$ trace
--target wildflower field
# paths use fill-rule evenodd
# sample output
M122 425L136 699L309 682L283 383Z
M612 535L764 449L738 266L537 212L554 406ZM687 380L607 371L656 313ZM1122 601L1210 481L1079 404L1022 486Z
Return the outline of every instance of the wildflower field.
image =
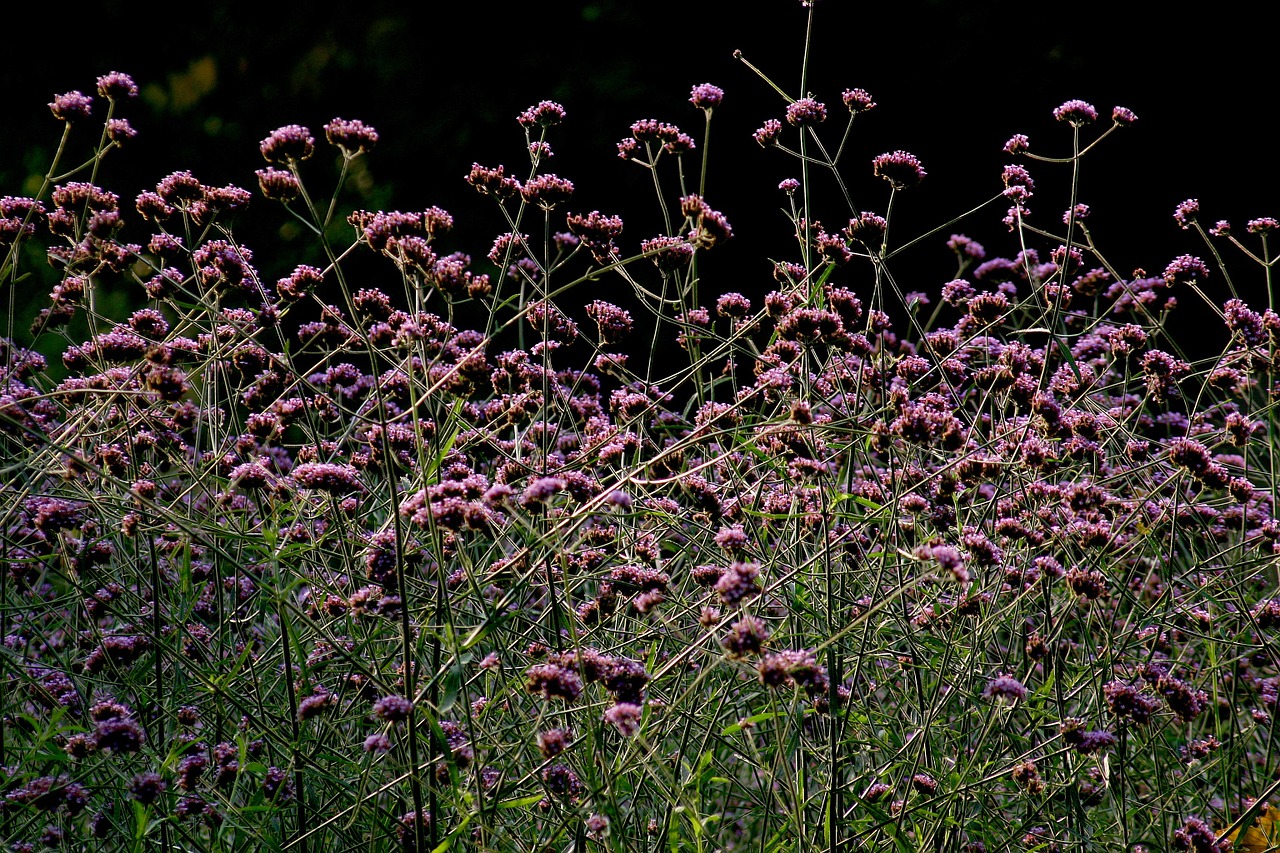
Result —
M379 131L354 117L266 131L260 168L237 185L211 186L187 170L157 175L150 187L112 187L113 153L147 131L128 116L139 84L118 70L48 102L54 154L39 188L25 196L0 186L0 515L0 835L9 851L368 851L1263 851L1271 848L1280 771L1275 715L1280 694L1279 319L1272 295L1274 218L1216 221L1188 198L1159 223L1184 249L1119 270L1078 189L1093 153L1142 128L1134 111L1076 100L1038 106L1054 133L1009 138L985 198L957 200L919 232L894 223L929 173L910 147L867 151L859 131L879 116L874 96L850 81L813 80L796 90L740 54L756 88L739 92L692 80L663 118L635 120L595 162L562 162L554 147L575 127L572 103L511 104L509 160L457 165L456 175L488 203L483 245L461 245L453 216L426 198L410 210L353 207L349 182L378 151ZM708 183L717 113L736 97L767 114L752 138L714 141L795 170L750 210L723 210ZM753 279L717 277L714 256L751 217L792 235L785 257L758 256ZM577 204L583 184L620 162L652 188L603 211ZM235 227L249 208L307 236L283 246L241 243ZM900 266L921 246L944 247L949 261L924 279ZM662 228L637 232L622 216L643 203ZM292 273L267 277L257 267L285 251ZM1173 323L1190 313L1200 334L1188 341Z

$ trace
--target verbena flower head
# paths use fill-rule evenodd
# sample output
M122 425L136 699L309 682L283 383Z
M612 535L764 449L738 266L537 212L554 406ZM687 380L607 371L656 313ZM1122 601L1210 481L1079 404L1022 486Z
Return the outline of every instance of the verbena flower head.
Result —
M114 118L108 121L106 127L107 138L118 146L123 144L123 142L136 136L137 132L126 119Z
M1006 153L1013 154L1023 153L1029 150L1029 138L1024 134L1015 134L1004 144L1003 149Z
M529 129L536 127L546 128L557 125L563 121L566 115L564 107L555 101L543 100L521 112L517 118L522 127Z
M842 101L852 114L856 114L868 111L877 106L869 93L864 90L859 88L844 90L842 94Z
M874 174L887 180L895 190L913 187L919 184L927 174L916 155L900 150L879 155L872 160Z
M350 120L335 118L323 127L329 143L340 148L348 158L371 150L378 142L378 135L375 129L358 120Z
M524 200L545 210L551 210L569 200L573 194L574 186L572 182L553 174L546 174L536 176L523 184L519 191Z
M1138 119L1135 113L1130 109L1120 106L1115 106L1112 111L1112 121L1119 126L1128 126L1134 124Z
M1200 211L1199 201L1196 199L1186 199L1175 207L1174 218L1178 225L1183 229L1188 229L1195 220Z
M405 697L393 694L381 697L374 704L372 711L374 718L384 722L397 723L406 721L411 715L413 708L412 702Z
M624 702L619 702L604 712L603 720L611 725L624 737L631 737L639 732L643 710L640 705Z
M786 119L791 125L799 127L810 127L815 126L825 121L827 117L827 110L825 105L810 97L805 97L791 103L786 110Z
M1083 100L1073 99L1065 102L1053 110L1053 117L1060 121L1065 121L1077 127L1096 121L1098 114L1096 108Z
M127 74L117 71L113 71L97 78L97 90L100 96L116 101L137 97L139 90L133 79Z
M72 124L90 117L92 109L92 98L76 90L56 96L48 105L55 118Z
M1020 165L1009 165L1004 167L1002 178L1005 186L1004 195L1016 201L1024 201L1031 197L1034 186L1034 182L1026 168Z
M268 168L255 171L259 181L259 187L264 197L285 203L295 200L300 194L301 188L296 177L290 171Z
M776 119L767 119L762 126L753 133L753 137L757 143L764 147L775 144L782 131L782 125L780 121Z
M466 177L466 181L481 194L494 196L500 199L510 198L520 192L520 185L517 180L505 175L505 167L501 165L494 168L484 167L477 163L473 163L469 172Z
M709 83L704 83L693 86L689 101L696 107L710 111L721 104L725 92L720 88Z
M1169 286L1198 284L1209 277L1209 270L1206 264L1199 258L1185 253L1174 259L1166 268L1162 276Z
M983 691L984 698L1007 702L1015 702L1024 699L1027 694L1027 688L1019 681L1008 673L1000 673L987 684Z
M286 165L307 159L314 154L314 139L308 129L299 125L291 124L276 129L260 142L259 149L267 162Z

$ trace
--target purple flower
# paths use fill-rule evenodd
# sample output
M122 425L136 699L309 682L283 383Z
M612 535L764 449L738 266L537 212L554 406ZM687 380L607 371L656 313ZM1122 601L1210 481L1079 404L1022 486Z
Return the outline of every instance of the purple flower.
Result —
M728 240L733 236L732 228L723 214L711 208L702 197L696 194L691 194L680 199L682 213L693 221L694 229L688 236L689 241L699 247L708 249Z
M391 750L393 745L390 739L386 734L380 733L375 733L368 736L363 743L363 750L367 753L385 754Z
M732 562L714 583L714 589L719 595L722 602L728 605L736 605L749 598L760 595L761 589L757 579L760 569L758 564L747 562Z
M684 133L679 133L673 138L664 143L663 147L668 153L678 154L693 150L697 147L693 138Z
M631 737L639 732L643 709L638 705L625 702L619 702L607 710L603 716L604 721L614 726L623 737Z
M542 775L543 781L550 793L558 797L570 798L579 796L584 791L584 786L579 777L571 768L563 764L555 764L546 768Z
M636 159L640 151L638 140L632 137L627 137L617 143L617 149L619 158L626 160Z
M1065 211L1063 215L1063 221L1064 225L1069 224L1073 220L1078 221L1087 219L1091 214L1091 209L1087 204L1081 203L1077 203L1074 207ZM1077 254L1073 250L1073 256Z
M466 179L467 183L474 187L480 193L486 195L492 195L501 200L512 197L520 191L520 183L515 179L504 175L505 166L500 165L494 168L484 167L477 163L473 163Z
M868 111L874 108L876 104L869 93L860 88L844 90L842 94L842 100L851 113L855 114Z
M542 695L544 699L558 698L568 702L574 702L583 691L583 683L577 672L570 668L552 663L534 665L525 671L526 689L529 693Z
M534 177L520 187L519 192L525 201L548 211L563 203L567 202L573 194L574 186L572 182L553 174L545 174Z
M99 95L112 100L137 97L139 90L132 78L127 74L115 70L105 75L98 77L96 82Z
M721 316L736 319L743 319L750 313L751 307L750 299L737 292L730 292L724 294L717 299L716 305L717 313ZM720 543L720 535L718 534L716 543ZM740 526L736 528L741 533Z
M775 144L782 130L782 126L781 122L775 119L768 119L762 126L753 133L753 137L757 143L764 147Z
M278 295L283 299L290 301L295 301L301 299L308 293L313 291L323 283L323 271L318 268L307 265L300 265L286 278L278 279L276 287Z
M127 140L135 137L137 132L126 119L114 118L108 121L106 125L107 137L118 146Z
M323 491L336 495L348 494L363 490L359 480L359 473L353 466L328 463L303 463L294 468L289 476L298 487Z
M314 139L308 129L295 124L291 124L279 128L271 132L260 144L260 151L268 163L287 164L309 158L314 152Z
M1175 209L1174 216L1175 220L1180 227L1185 230L1195 221L1200 209L1198 199L1187 199L1177 205Z
M375 129L358 120L347 120L340 118L335 118L323 127L329 143L340 148L347 157L352 157L358 154L372 149L378 140L378 135Z
M693 246L686 240L679 237L659 236L641 242L642 252L649 257L662 272L671 272L684 268L692 258L695 250Z
M1011 675L1007 673L1000 673L988 683L982 694L984 698L993 699L998 701L1011 703L1024 699L1028 692L1026 687Z
M275 766L269 766L265 772L261 785L261 789L266 799L272 802L285 802L291 800L294 792L293 785L285 771Z
M543 100L521 112L517 118L522 127L530 129L536 126L545 128L557 125L565 118L566 113L564 107L554 101Z
M1159 706L1159 702L1154 697L1141 693L1138 685L1117 681L1113 681L1104 685L1104 695L1109 709L1118 718L1128 718L1138 725L1145 724Z
M861 794L862 799L868 802L877 802L890 792L891 787L883 782L874 782L867 786Z
M918 792L925 795L931 795L937 792L938 784L937 780L929 774L922 773L918 773L912 776L911 783L913 788Z
M566 218L567 225L571 233L586 244L599 263L607 262L610 254L615 248L613 240L621 235L623 228L623 220L617 215L607 216L594 209L588 214L568 214Z
M895 190L913 187L919 184L927 174L917 157L907 152L899 150L893 152L882 154L873 159L874 174L887 180Z
M799 127L814 126L826 120L827 112L825 105L810 97L806 97L789 104L786 110L786 119L791 125Z
M1198 817L1190 817L1185 820L1183 826L1174 832L1172 846L1176 850L1184 850L1193 853L1216 853L1232 847L1225 847L1219 840L1217 834L1208 823Z
M1280 228L1280 221L1272 217L1262 217L1250 220L1246 224L1246 230L1250 233L1266 235L1274 232Z
M1188 254L1184 254L1174 259L1166 268L1163 274L1164 281L1170 286L1182 284L1197 284L1209 276L1209 270L1206 264L1199 258Z
M290 172L269 167L255 172L258 178L260 191L266 198L286 203L292 201L298 197L301 191L297 178Z
M1077 127L1091 122L1097 119L1097 111L1093 106L1082 100L1073 100L1067 101L1053 110L1053 117L1060 121L1066 121Z
M1129 126L1136 122L1138 119L1135 113L1131 110L1121 106L1114 106L1112 113L1112 119L1115 124L1121 126Z
M722 89L709 83L694 85L691 91L690 102L696 107L710 111L721 103L724 93Z
M1082 755L1092 755L1114 747L1118 742L1116 736L1107 730L1091 730L1081 734L1078 741L1073 748Z
M615 305L597 299L586 306L586 311L589 317L596 322L601 340L605 344L610 345L619 343L631 332L633 321L629 312Z
M610 827L610 821L608 817L597 813L593 813L586 819L585 824L587 830L588 836L594 840L598 841L608 835Z
M1003 149L1006 153L1013 154L1021 153L1029 150L1029 138L1024 134L1015 134L1004 144Z
M407 720L411 715L413 708L412 702L405 697L393 694L381 697L373 705L372 714L374 718L384 722L397 723Z
M573 733L567 729L556 728L537 733L537 739L538 748L543 758L549 759L559 754L569 747L574 741Z
M48 104L55 118L71 123L89 118L92 110L92 98L77 90L55 96L54 100Z
M1034 183L1027 169L1020 165L1009 165L1004 167L1002 179L1006 188L1003 195L1016 201L1023 201L1031 197L1034 187Z
M740 658L759 653L769 636L769 632L763 621L756 617L747 615L741 618L731 626L729 631L721 640L721 645L731 657Z
M130 717L113 717L99 722L94 733L94 739L98 749L118 753L137 753L145 742L145 733L139 724Z

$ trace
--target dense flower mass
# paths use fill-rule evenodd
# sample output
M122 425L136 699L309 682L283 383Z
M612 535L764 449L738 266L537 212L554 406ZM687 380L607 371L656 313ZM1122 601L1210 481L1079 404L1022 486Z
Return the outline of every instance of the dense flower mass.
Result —
M516 166L474 164L453 179L485 213L455 216L426 198L403 210L377 209L374 161L388 147L368 124L337 117L323 127L332 157L317 157L309 129L286 124L262 139L251 210L268 228L248 231L249 192L169 168L128 203L108 187L137 83L114 71L49 104L67 141L20 195L0 195L0 243L11 327L0 340L0 503L5 521L0 554L0 821L14 850L253 846L361 849L387 838L395 849L852 849L1061 850L1086 837L1099 848L1224 850L1233 820L1247 848L1274 810L1246 799L1266 789L1280 683L1276 426L1280 319L1269 293L1275 217L1203 228L1198 198L1176 205L1168 237L1194 244L1155 257L1135 238L1124 250L1157 272L1121 269L1101 242L1110 202L1092 177L1090 205L1063 191L1094 161L1034 155L1022 133L1004 144L1017 161L984 174L994 205L946 204L945 229L915 232L898 193L926 178L919 157L899 149L871 158L862 126L883 113L864 89L843 90L844 122L809 95L758 127L748 157L797 159L762 185L758 207L726 193L706 144L725 92L706 82L687 91L707 137L646 117L590 168L570 180L542 171L567 113L555 100L506 113ZM1044 146L1087 149L1137 118L1119 106L1100 127L1091 104L1064 102ZM719 264L735 252L766 265L763 281ZM657 195L651 212L635 211L634 186ZM557 140L555 163L581 156ZM322 197L325 169L343 177ZM772 218L783 242L762 238Z

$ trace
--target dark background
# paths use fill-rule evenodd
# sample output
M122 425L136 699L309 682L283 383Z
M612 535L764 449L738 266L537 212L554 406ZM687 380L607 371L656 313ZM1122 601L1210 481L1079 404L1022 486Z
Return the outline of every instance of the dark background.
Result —
M52 35L9 38L0 78L8 97L6 131L0 135L0 195L34 192L61 129L45 105L56 92L94 89L95 77L112 69L132 74L144 93L125 110L140 136L110 156L98 181L129 199L176 169L189 169L207 184L233 183L255 191L259 140L280 124L303 123L322 141L322 124L336 116L361 119L377 128L382 140L343 198L349 207L415 210L435 203L455 214L459 226L445 250L463 249L479 259L505 227L496 210L461 180L473 160L523 173L527 163L515 114L542 98L565 105L569 120L548 136L556 153L548 168L578 185L571 210L622 214L626 250L661 231L647 171L617 159L614 145L640 117L674 122L702 142L703 118L687 101L691 85L711 81L728 93L713 122L708 201L727 215L737 236L703 266L704 293L769 290L769 257L793 258L776 183L799 172L794 160L755 145L749 134L767 118L782 116L784 101L731 54L736 48L789 92L797 93L807 13L796 0L646 4L604 0L539 4L251 3L193 3L152 15L123 0L103 0ZM1072 97L1092 102L1105 120L1116 103L1133 109L1141 119L1085 158L1080 199L1093 207L1096 239L1118 269L1159 271L1177 253L1205 254L1205 247L1171 220L1176 202L1199 196L1206 221L1229 218L1241 235L1247 218L1280 214L1268 105L1276 89L1264 27L1249 4L1209 4L1193 19L1168 6L1109 3L1044 4L911 0L874 4L819 0L812 34L809 89L831 107L830 137L843 125L842 88L864 87L880 105L859 121L841 166L860 206L883 212L888 186L871 177L871 157L901 147L919 156L930 174L920 188L901 195L894 219L897 239L939 224L999 191L1005 139L1025 132L1039 154L1068 154L1070 130L1050 117L1053 107ZM903 286L934 293L953 273L946 235L961 230L1007 257L1018 248L1000 222L1002 205L944 232L903 259ZM269 280L318 257L277 207L258 198L237 230ZM1030 163L1039 188L1031 207L1041 225L1056 224L1066 204L1063 168ZM305 175L313 194L325 195L335 174L323 156L314 158ZM835 229L848 214L834 203L815 214ZM1262 279L1239 261L1237 285ZM78 141L86 152L97 132L86 129ZM125 235L143 243L145 230Z

